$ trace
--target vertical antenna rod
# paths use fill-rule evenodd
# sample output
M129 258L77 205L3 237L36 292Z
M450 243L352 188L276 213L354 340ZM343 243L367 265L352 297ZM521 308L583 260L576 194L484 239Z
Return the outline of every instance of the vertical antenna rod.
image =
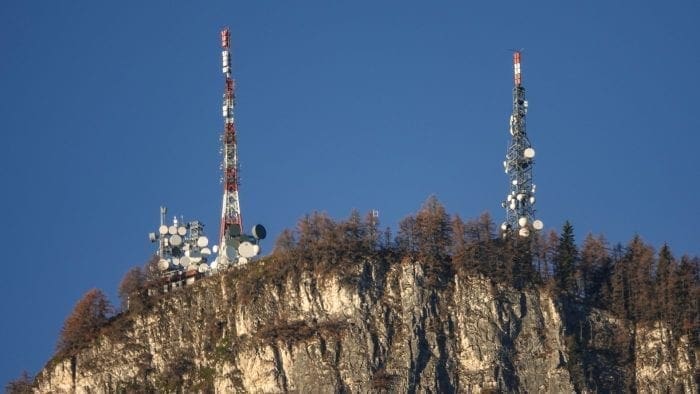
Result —
M509 193L501 205L506 211L506 221L500 226L504 237L516 232L520 237L529 237L531 229L540 230L544 227L542 221L535 219L535 185L533 181L533 168L535 153L526 134L526 124L525 119L529 105L525 97L525 89L522 85L521 64L521 53L517 50L513 55L514 78L513 99L513 109L510 119L510 130L511 138L503 164L505 172L509 178Z
M228 28L224 28L221 32L222 62L222 71L225 77L225 91L223 97L222 111L224 120L224 129L222 137L223 149L223 196L220 235L220 246L226 245L226 240L241 234L242 226L242 221L238 191L239 183L238 166L237 139L234 115L235 95L235 84L231 74L230 33Z

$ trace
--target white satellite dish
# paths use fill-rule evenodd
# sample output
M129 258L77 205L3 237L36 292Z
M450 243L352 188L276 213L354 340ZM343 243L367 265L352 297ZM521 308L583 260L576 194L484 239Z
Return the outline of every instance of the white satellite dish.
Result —
M161 225L159 228L159 232L161 235L165 235L168 234L168 226L164 225Z
M187 266L187 271L189 272L193 271L197 271L198 268L196 264L191 264Z
M535 202L535 197L533 196L531 196L529 201L530 201L531 204L534 204Z
M512 195L509 194L507 197L507 201L509 202L513 199Z
M206 247L203 247L200 252L202 256L206 256L204 257L211 255L212 253L210 249Z
M158 263L158 268L162 271L163 271L167 270L169 266L169 262L167 260L163 259L160 259Z
M523 153L524 157L528 159L531 159L535 157L535 150L532 148L526 148Z
M260 249L260 245L256 244L254 246L254 251L256 256L260 253L261 247Z
M505 222L503 222L500 227L502 231L506 231L507 229L507 223Z
M182 226L181 226L177 228L177 234L181 236L185 236L187 232L187 231L186 227Z
M250 258L255 256L256 255L254 245L255 244L245 241L240 244L238 248L238 252L241 257Z
M518 220L518 225L519 223L520 227L524 227L526 226L528 221L526 217L520 217Z
M240 257L238 260L238 264L241 265L247 264L248 263L248 259L244 257Z
M510 206L509 206L511 210L514 210L515 208L515 201L513 201L515 200L511 201Z
M521 237L528 237L529 235L529 231L527 227L524 227L520 229L519 232L518 232Z
M512 182L512 185L517 185L518 181L517 183L517 180L514 179Z
M538 219L533 222L533 228L536 230L542 230L543 228L543 223L542 221Z
M218 258L216 258L211 264L210 268L212 269L210 270L217 270L218 266Z
M516 195L516 199L519 201L522 201L524 197L524 195L520 193Z
M190 265L191 261L189 257L185 256L184 256L180 258L180 265L183 265L181 266L186 267Z
M212 248L212 253L218 253L219 250L218 245L213 245Z
M177 233L177 226L173 225L169 227L168 228L168 233L171 235L176 235Z
M200 236L197 240L197 246L199 246L201 248L208 246L208 238L205 236Z
M209 266L205 263L198 265L198 270L200 273L204 273L208 271L209 271Z
M202 261L202 257L200 256L192 256L191 255L190 260L193 263L197 263L197 264L201 262Z
M180 235L174 234L176 235L171 235L170 239L170 243L174 246L180 246L182 243L182 237L178 236Z

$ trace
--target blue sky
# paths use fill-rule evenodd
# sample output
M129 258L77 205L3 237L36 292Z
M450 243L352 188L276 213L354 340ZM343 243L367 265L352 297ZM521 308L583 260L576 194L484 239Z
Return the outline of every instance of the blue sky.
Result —
M280 230L294 226L298 218L317 209L340 219L352 210L379 210L382 224L394 227L401 218L417 210L426 197L435 193L450 212L469 218L489 210L497 221L504 216L499 204L509 187L501 165L507 144L512 82L511 48L523 48L523 79L530 105L527 130L537 153L538 214L549 230L571 219L579 241L589 232L603 233L612 241L626 243L636 232L657 248L667 241L676 254L700 254L698 230L700 175L697 159L697 93L700 89L700 5L696 1L536 2L299 1L217 2L98 2L5 1L0 4L0 123L4 149L0 158L2 223L0 235L6 244L5 283L1 288L2 304L0 383L16 377L23 368L35 373L50 356L63 321L81 295L94 286L103 289L116 303L116 285L130 266L142 264L154 250L146 236L158 224L158 206L166 203L171 213L204 221L209 236L216 238L220 203L218 139L222 126L220 103L223 88L218 37L221 26L231 27L242 177L241 202L246 228L262 222L269 230L268 252Z

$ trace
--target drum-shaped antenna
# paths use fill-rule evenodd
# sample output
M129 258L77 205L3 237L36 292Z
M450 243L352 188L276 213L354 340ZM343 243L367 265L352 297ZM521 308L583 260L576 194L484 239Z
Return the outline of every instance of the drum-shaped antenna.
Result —
M265 238L266 236L266 230L264 226L260 224L256 224L252 229L252 233L254 237L261 240Z

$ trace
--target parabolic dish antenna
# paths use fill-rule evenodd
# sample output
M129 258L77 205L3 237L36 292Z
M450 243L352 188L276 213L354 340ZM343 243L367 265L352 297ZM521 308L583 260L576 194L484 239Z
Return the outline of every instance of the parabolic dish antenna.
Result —
M206 247L203 247L200 252L202 256L210 256L212 253L210 249Z
M261 247L260 249L260 245L256 244L254 244L254 251L256 256L260 253Z
M518 220L518 225L519 223L520 227L525 227L527 225L527 221L528 222L526 217L520 217Z
M244 257L240 257L238 260L238 264L243 265L248 263L248 259Z
M170 239L170 243L174 246L180 246L182 243L182 237L178 236L180 235L174 234L176 235L171 235Z
M160 259L158 263L158 268L162 271L163 271L167 270L169 266L169 262L167 260L163 259Z
M212 253L218 253L219 250L218 245L213 245L212 249Z
M529 231L527 227L524 227L520 229L519 232L518 232L521 237L528 237L529 235Z
M159 232L161 235L165 235L168 234L168 226L164 225L161 225L159 228Z
M542 221L538 219L533 222L533 228L536 230L542 230L543 228L543 223Z
M191 256L190 259L191 262L194 263L198 264L199 263L202 261L202 257L200 256Z
M173 226L168 227L168 233L171 235L176 235L177 233L177 226L171 225Z
M238 258L238 254L237 249L227 245L223 250L223 255L230 261L234 261Z
M255 244L245 241L240 244L238 248L238 252L241 257L248 258L254 257L256 255L254 245Z
M184 267L188 267L191 263L190 257L184 256L180 258L180 265L182 265Z
M209 270L209 266L205 263L198 265L198 270L200 273L204 273L208 271Z
M197 240L197 246L199 246L201 248L208 246L208 238L205 236L200 236Z
M523 153L524 157L528 159L531 159L535 157L535 150L532 148L526 148Z
M218 258L217 258L211 263L211 267L209 267L213 270L216 270L218 267Z
M186 227L182 226L179 226L177 230L178 235L183 236L185 236L187 232L187 231Z

